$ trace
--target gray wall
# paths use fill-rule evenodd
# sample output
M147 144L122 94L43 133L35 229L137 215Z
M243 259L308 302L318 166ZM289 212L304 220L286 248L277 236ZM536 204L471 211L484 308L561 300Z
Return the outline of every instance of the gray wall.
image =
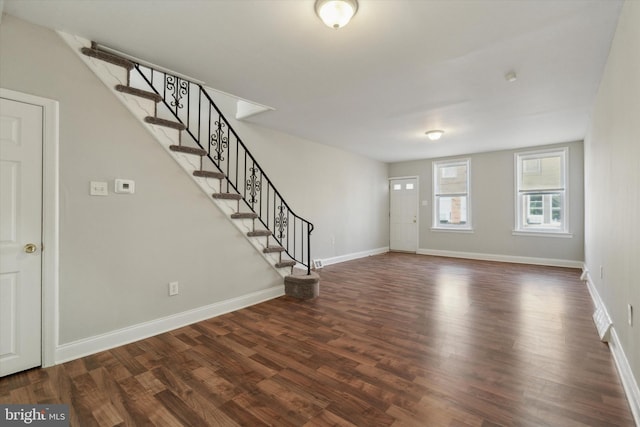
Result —
M283 284L282 279L218 210L210 200L54 32L5 15L0 26L0 87L57 100L60 104L60 334L59 345ZM292 137L254 128L247 140L257 135L258 159L266 152L265 166L294 208L317 224L313 243L319 257L344 254L386 246L388 239L387 217L377 211L386 197L387 165ZM111 189L115 178L127 178L136 180L136 194L90 197L88 193L90 180L109 181ZM363 193L376 205L365 219L359 219L370 201L347 197L348 188ZM180 280L181 291L178 297L167 297L167 282ZM288 169L276 172L269 168L288 164ZM357 233L346 232L354 223ZM331 236L335 236L336 244L330 246Z
M471 159L471 204L473 233L431 230L432 224L432 161L441 159L428 159L390 164L389 177L412 176L419 176L420 205L419 210L419 249L428 250L461 252L468 253L527 257L574 261L582 261L584 251L583 228L583 142L570 143L531 148L538 149L565 146L569 147L569 193L570 231L572 238L530 236L512 235L515 225L515 171L514 150L510 150L473 154L454 158L467 157ZM427 206L423 206L422 201L427 201Z
M640 385L640 276L640 227L638 223L640 208L640 8L640 2L628 1L623 6L617 29L596 101L589 132L585 141L586 235L586 263L591 279L607 308L636 380ZM629 326L627 322L627 304L632 304L635 310L635 326ZM605 274L600 279L600 266Z

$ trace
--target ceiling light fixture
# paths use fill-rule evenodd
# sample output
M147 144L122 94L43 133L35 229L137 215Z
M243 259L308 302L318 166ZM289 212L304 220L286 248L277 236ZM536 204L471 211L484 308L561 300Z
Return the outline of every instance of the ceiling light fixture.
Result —
M343 27L348 24L357 11L358 7L357 0L316 0L315 5L315 9L316 13L325 24L329 27L336 29Z
M517 76L515 72L516 71L510 71L505 75L505 79L509 82L512 83L516 81L517 80Z
M444 131L442 130L433 130L425 132L426 136L432 141L435 141L440 139L444 133Z

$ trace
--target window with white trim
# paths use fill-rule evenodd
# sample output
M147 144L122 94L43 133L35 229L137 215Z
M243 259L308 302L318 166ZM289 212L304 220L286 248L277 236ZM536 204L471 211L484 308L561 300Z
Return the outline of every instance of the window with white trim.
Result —
M558 233L568 233L567 208L567 148L551 150L516 153L515 159L516 163L516 231L523 232Z
M440 229L452 229L471 230L470 190L470 159L447 160L449 161L433 161L433 204L434 208L433 219L433 228Z

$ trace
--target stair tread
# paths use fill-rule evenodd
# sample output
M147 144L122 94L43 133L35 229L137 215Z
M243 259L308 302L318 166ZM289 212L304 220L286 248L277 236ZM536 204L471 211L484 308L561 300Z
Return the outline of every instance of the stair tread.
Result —
M235 213L231 214L231 218L234 219L254 219L258 218L258 214L251 212L237 212L239 213Z
M291 267L296 265L297 264L296 261L290 260L284 260L286 261L282 261L275 264L275 267L278 268Z
M269 230L256 230L254 231L248 232L247 235L251 237L264 236L271 236L272 234L273 233Z
M119 84L114 87L117 91L140 97L151 100L157 103L161 101L162 97L157 93L144 90L136 88L129 86Z
M113 54L99 50L86 47L81 48L82 53L86 55L109 63L120 66L128 70L134 69L134 63L131 61Z
M179 122L163 119L151 116L148 116L143 119L147 123L163 126L179 130L187 129L185 125Z
M205 156L207 155L207 151L203 149L195 147L182 146L178 145L170 145L170 147L169 147L171 151L179 152L201 156Z
M199 177L212 178L220 179L224 179L225 177L224 173L215 171L197 170L193 172L193 176Z
M281 246L268 246L263 249L264 254L265 253L282 252L286 250Z
M237 200L239 200L243 197L239 194L235 193L214 193L213 192L212 197L218 199Z

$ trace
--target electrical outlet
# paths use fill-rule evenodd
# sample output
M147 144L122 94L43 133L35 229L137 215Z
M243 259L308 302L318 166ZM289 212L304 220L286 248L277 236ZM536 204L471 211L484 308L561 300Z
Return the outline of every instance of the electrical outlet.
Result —
M629 326L633 326L633 306L630 304L628 304L628 322Z
M174 296L179 294L179 282L175 281L177 282L170 282L169 285L169 296Z

